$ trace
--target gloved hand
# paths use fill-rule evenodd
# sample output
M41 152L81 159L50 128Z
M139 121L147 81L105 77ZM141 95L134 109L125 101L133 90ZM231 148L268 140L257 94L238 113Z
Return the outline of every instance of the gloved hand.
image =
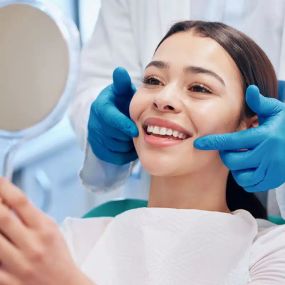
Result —
M129 74L124 68L118 67L113 71L113 83L102 90L96 99L92 104L88 124L88 141L95 155L100 159L104 161L118 165L129 163L137 158L137 154L134 147L132 139L133 137L138 136L138 130L134 122L129 117L129 104L136 89L132 83Z
M279 186L285 182L285 104L277 99L264 97L259 93L259 89L256 86L252 85L246 89L246 101L249 107L258 115L259 125L258 127L227 134L209 135L199 138L194 141L194 146L199 149L204 150L219 150L221 158L224 163L232 172L233 176L238 184L243 187L246 191L251 192L265 191ZM249 149L246 151L236 151L241 149Z

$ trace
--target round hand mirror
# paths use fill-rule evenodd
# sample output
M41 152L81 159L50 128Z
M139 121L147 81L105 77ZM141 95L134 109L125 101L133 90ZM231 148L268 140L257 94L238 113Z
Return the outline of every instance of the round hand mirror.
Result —
M39 135L56 124L62 117L74 91L77 77L80 46L78 31L73 23L64 17L58 9L39 1L0 1L0 164L0 175L10 177L12 173L12 159L14 151L27 140Z

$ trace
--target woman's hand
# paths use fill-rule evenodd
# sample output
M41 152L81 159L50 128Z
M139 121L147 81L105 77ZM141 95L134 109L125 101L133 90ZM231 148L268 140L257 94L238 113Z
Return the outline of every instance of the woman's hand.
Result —
M33 206L23 193L15 186L3 178L0 178L0 285L7 285L68 285L74 284L78 285L93 284L80 271L74 263L63 238L57 226L49 217Z

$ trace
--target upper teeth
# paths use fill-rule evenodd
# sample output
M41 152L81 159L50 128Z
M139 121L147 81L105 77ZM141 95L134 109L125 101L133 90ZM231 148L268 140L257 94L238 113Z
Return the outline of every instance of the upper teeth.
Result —
M163 127L148 125L147 128L147 132L150 133L162 135L173 136L177 138L184 139L188 136L187 135L183 133L176 130L171 130L173 129Z

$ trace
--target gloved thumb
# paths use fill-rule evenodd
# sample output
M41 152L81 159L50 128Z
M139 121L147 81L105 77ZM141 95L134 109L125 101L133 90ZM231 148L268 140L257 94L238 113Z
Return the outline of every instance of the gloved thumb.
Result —
M120 97L124 97L124 99L131 99L128 97L132 97L133 93L131 79L128 72L125 68L121 67L117 67L113 72L113 87L114 93Z
M246 91L246 102L250 109L258 115L258 116L265 117L271 116L281 111L282 109L279 103L280 103L277 99L273 98L269 98L262 95L259 91L258 87L255 85L249 85Z

